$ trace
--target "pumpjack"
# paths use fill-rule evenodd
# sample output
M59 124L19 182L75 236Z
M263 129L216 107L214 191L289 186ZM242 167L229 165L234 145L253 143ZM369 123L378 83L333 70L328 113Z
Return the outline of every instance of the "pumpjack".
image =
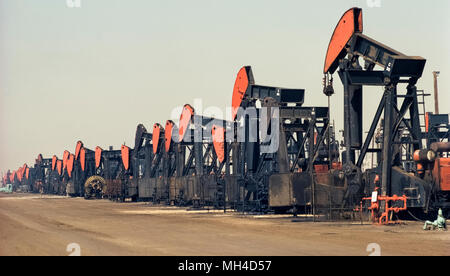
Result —
M107 150L103 150L101 147L97 146L94 153L95 167L95 174L89 177L84 184L84 196L86 199L95 198L101 198L122 199L122 183L119 177L123 169L122 166L121 150L115 150L111 147Z
M17 178L15 190L16 190L19 192L30 192L32 191L32 187L30 187L29 182L29 169L27 164L24 164L23 166L17 169L16 174L16 178Z
M172 195L171 199L180 204L186 204L193 205L194 207L206 205L218 207L224 205L224 198L223 187L217 178L221 173L223 166L218 160L217 152L214 149L214 141L212 133L214 127L219 127L223 129L230 129L234 123L232 122L197 114L191 105L187 104L183 107L178 129L172 122L168 127L166 124L166 143L172 141L172 145L166 144L166 149L170 151L171 146L175 154L174 159L175 178L173 178L170 193Z
M76 145L74 154L69 155L69 158L66 165L67 176L67 186L66 190L68 196L78 196L83 197L85 192L85 183L87 179L95 174L95 155L94 151L85 147L82 141L78 141Z
M417 56L408 56L381 43L363 34L363 17L361 8L352 8L345 13L337 24L329 44L324 65L325 83L324 92L328 97L334 93L332 75L337 71L343 85L344 97L344 139L343 168L347 188L343 205L353 205L376 189L385 197L407 195L407 208L420 208L426 212L431 208L449 206L448 188L448 178L449 170L439 164L448 164L448 158L443 157L448 151L448 115L438 122L437 140L430 140L428 131L422 129L419 110L420 94L416 86L423 73L426 62L424 58ZM376 86L383 87L383 92L367 136L363 143L363 86ZM375 168L363 171L363 163L368 153L375 153L377 157L377 164ZM371 142L375 137L376 128L381 125L381 134L378 138L379 148L370 148ZM402 94L399 85L406 85L406 92Z
M34 186L33 190L37 192L44 193L53 193L53 190L51 189L50 182L51 169L53 164L52 163L52 158L43 158L42 154L39 154L36 159L35 161L34 170Z
M226 178L230 181L239 182L240 192L243 196L240 204L247 204L251 210L260 211L271 209L279 209L292 208L296 213L298 209L302 209L316 205L317 201L338 201L342 194L342 184L339 178L333 177L333 168L337 166L339 157L337 145L328 134L332 131L329 122L328 107L304 107L305 89L290 89L259 85L255 83L251 67L246 65L238 73L233 92L232 105L237 137L233 146L233 178ZM314 194L319 190L325 192L321 194ZM317 190L315 186L324 188ZM226 187L233 186L230 182ZM330 195L336 198L331 199Z
M140 200L149 201L154 198L154 187L150 185L151 179L154 179L154 175L156 175L156 169L154 170L155 167L158 167L159 162L153 160L158 153L158 144L154 149L153 144L153 134L147 131L147 130L143 124L139 124L136 131L135 140L135 144L133 152L133 162L136 164L134 169L133 178L137 183L137 187L138 197ZM158 128L156 132L158 132L160 129L156 125L154 129ZM159 143L159 135L157 139Z

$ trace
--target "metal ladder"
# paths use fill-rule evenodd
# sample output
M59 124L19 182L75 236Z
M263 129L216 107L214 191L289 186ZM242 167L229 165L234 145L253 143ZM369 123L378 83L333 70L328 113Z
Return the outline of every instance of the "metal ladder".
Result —
M422 109L422 113L419 113L420 123L420 127L422 131L422 132L426 132L426 124L425 126L426 118L426 112L425 101L425 97L430 96L432 95L430 94L426 94L424 90L417 90L417 96L418 100L419 110ZM421 99L419 102L419 97L421 97Z

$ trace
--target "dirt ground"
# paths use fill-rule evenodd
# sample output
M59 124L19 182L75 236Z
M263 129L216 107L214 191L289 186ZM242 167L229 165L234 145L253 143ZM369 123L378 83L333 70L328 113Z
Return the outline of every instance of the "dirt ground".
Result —
M69 244L75 243L79 245L81 255L196 255L204 256L215 255L229 255L233 256L246 255L264 256L279 255L369 255L368 244L377 243L380 247L381 255L450 255L450 231L423 231L421 222L409 221L402 225L390 226L361 225L357 223L345 222L334 223L326 222L317 223L294 220L288 216L251 216L228 212L208 211L189 211L184 208L153 206L146 203L116 203L105 200L85 200L81 198L72 198L26 194L0 194L0 255L69 255L67 248Z

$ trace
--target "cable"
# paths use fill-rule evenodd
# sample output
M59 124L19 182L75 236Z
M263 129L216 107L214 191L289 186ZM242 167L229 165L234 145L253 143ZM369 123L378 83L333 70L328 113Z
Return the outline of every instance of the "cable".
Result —
M416 221L425 222L424 220L421 220L416 217L408 210L408 212L412 218L416 220Z

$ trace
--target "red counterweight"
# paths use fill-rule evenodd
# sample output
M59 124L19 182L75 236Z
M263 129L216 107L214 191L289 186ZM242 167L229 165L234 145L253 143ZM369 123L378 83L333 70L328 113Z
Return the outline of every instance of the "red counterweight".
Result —
M324 73L334 73L338 66L339 60L346 56L346 48L347 44L352 37L355 32L363 33L363 27L362 10L359 8L351 8L344 14L338 23L335 29L329 44L325 60L324 67Z

